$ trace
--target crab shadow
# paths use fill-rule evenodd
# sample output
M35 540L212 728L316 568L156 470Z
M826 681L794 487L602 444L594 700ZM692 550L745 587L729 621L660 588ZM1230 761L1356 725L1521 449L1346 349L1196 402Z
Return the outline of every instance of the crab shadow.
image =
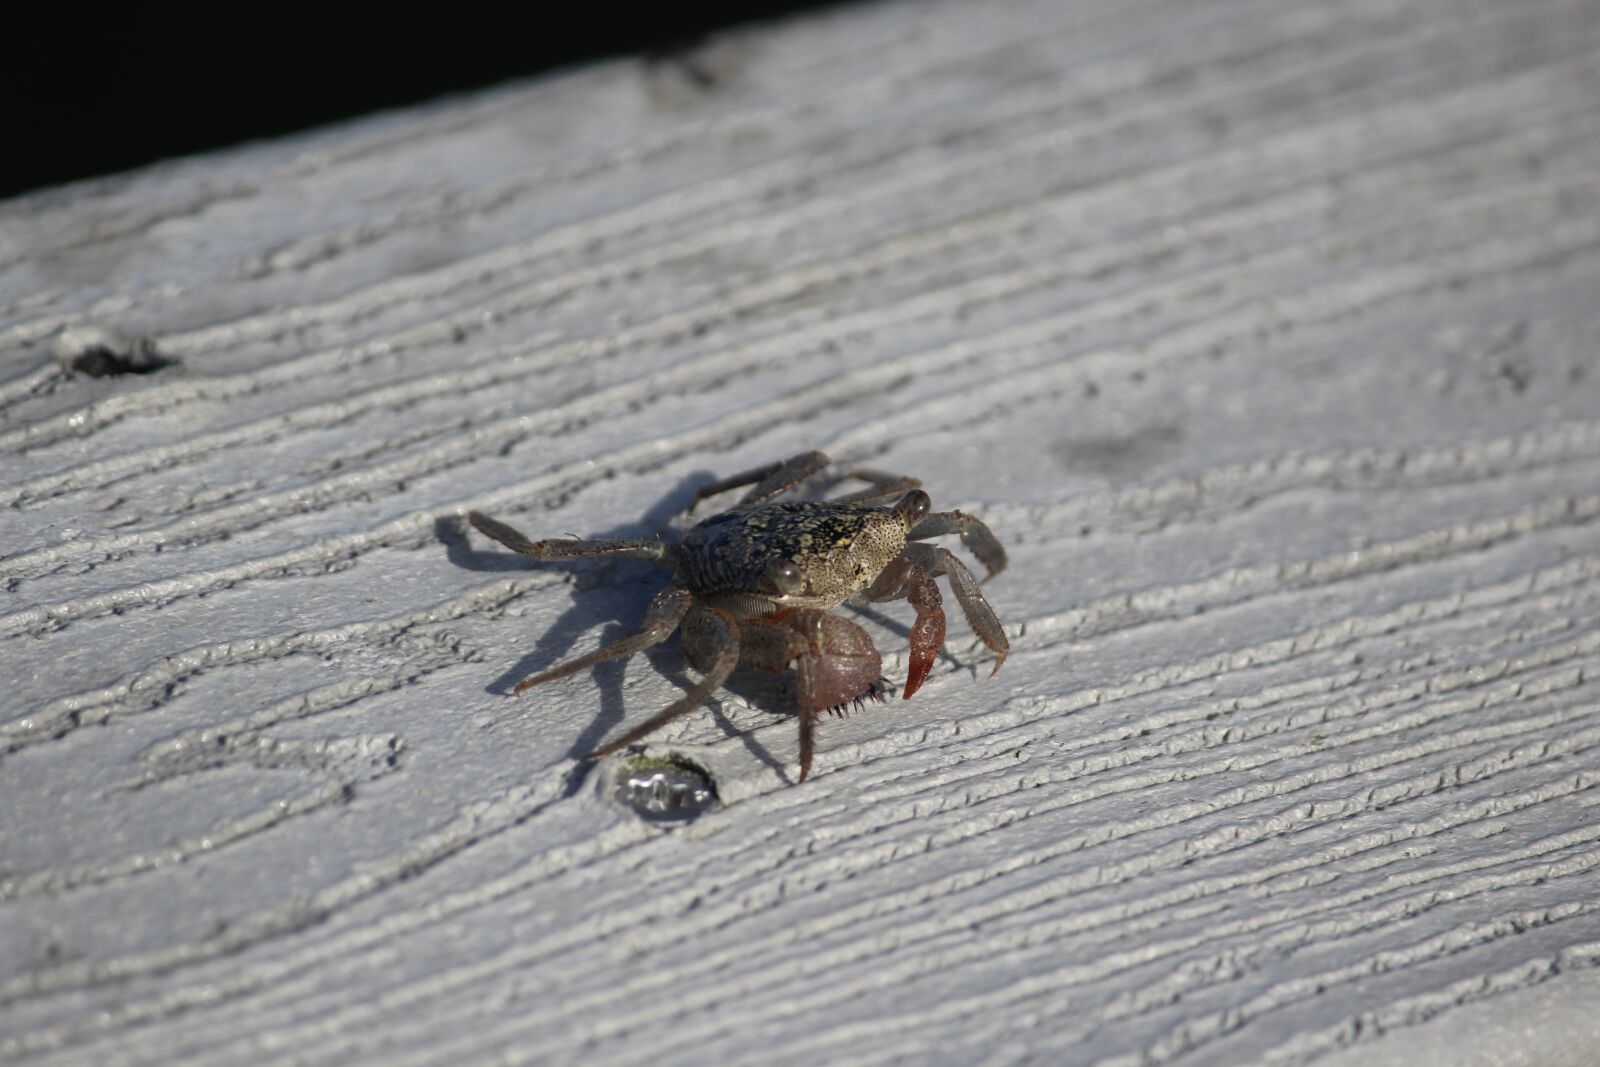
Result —
M488 693L511 695L517 682L566 660L584 636L599 628L598 648L637 633L650 600L666 583L670 572L659 564L626 560L583 560L537 563L502 547L476 548L465 519L448 515L435 521L435 536L445 547L449 561L467 570L494 573L526 571L567 572L572 601L556 621L534 639L533 647L485 687ZM767 713L794 715L793 674L776 675L741 666L704 706L727 737L739 739L754 757L791 781L797 773L753 740L754 730L769 723ZM593 763L584 758L626 721L624 682L628 656L595 664L587 673L599 695L599 713L575 738L566 755L576 762L567 779L567 795L577 792ZM635 521L585 535L596 538L662 538L674 541L686 527L685 516L698 488L716 479L713 473L701 471L686 476ZM671 638L642 652L654 670L687 693L696 684L676 639ZM852 605L850 609L891 631L903 649L911 627L873 607ZM763 713L762 721L738 725L728 713L738 711L725 699L726 694ZM528 523L528 516L507 516L514 526ZM941 650L940 659L962 666L948 651ZM538 688L521 695L524 701L538 700ZM547 535L536 528L523 530L532 538ZM716 513L716 506L704 510L702 518ZM571 684L574 679L560 679L551 685Z

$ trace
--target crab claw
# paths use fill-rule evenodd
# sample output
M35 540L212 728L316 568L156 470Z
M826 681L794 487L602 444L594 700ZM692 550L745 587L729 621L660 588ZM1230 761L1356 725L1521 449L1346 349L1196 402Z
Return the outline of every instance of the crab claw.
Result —
M908 599L918 613L910 633L910 660L903 698L908 700L925 681L944 642L946 621L942 606L942 599L933 578L919 565L913 564L908 570L906 580Z

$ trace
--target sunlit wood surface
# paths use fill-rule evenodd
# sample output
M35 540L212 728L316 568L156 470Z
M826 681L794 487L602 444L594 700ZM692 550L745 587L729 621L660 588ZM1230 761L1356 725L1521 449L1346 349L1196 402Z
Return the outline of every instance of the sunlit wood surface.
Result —
M1334 1064L1587 1063L1600 1038L1600 127L1600 5L1590 1L1016 3L880 3L738 32L680 54L621 62L0 204L0 1063L87 1065ZM949 652L920 693L824 723L812 780L795 788L796 734L783 684L750 677L655 739L711 771L722 806L676 829L648 824L613 799L614 759L585 774L574 758L674 700L695 678L675 644L511 697L512 682L629 632L665 575L645 562L542 568L463 528L477 508L537 536L667 536L696 485L806 449L922 479L937 506L981 514L1010 548L1011 567L985 587L1013 646L997 677L952 603ZM861 616L900 682L911 614L902 602ZM116 353L168 366L95 378Z

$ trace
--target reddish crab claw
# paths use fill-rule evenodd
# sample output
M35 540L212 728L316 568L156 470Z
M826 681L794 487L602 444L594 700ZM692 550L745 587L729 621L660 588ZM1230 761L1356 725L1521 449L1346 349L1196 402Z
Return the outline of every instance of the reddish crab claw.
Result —
M946 622L936 578L946 576L971 629L994 654L996 672L1010 650L1004 631L970 571L948 550L922 541L955 533L993 577L1007 567L1006 551L982 521L958 511L935 513L918 480L866 471L850 472L869 487L827 501L775 500L828 466L826 455L810 452L718 481L700 490L691 506L726 490L752 486L734 507L692 526L677 544L643 540L529 540L510 526L473 511L468 517L479 531L513 550L541 561L607 557L651 560L672 566L674 581L651 601L638 634L558 665L516 684L517 694L608 659L626 656L662 642L680 628L686 658L704 677L686 696L588 756L596 759L632 744L705 702L740 663L776 673L794 669L800 730L798 782L810 775L817 715L882 697L881 659L869 636L857 624L830 612L843 603L907 600L915 611L905 698L923 686L944 643Z

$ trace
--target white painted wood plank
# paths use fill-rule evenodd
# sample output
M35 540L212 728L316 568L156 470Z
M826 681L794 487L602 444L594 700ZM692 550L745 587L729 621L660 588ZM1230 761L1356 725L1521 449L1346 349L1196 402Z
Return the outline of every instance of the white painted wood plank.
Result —
M0 1061L44 1064L825 1063L1453 1063L1506 1047L1545 1063L1586 1062L1599 940L1600 340L1600 5L1583 3L1014 3L875 4L719 39L681 67L627 62L0 204L0 737ZM982 514L1010 547L1013 567L987 587L1014 649L994 679L957 617L948 659L919 694L825 725L812 782L792 788L796 734L780 688L751 678L658 738L712 771L723 805L670 831L635 818L574 757L675 698L693 677L674 645L512 698L511 681L628 631L662 577L647 564L541 569L462 529L472 507L545 535L646 534L707 479L808 448L923 478L937 504ZM99 329L148 340L179 364L147 376L93 378L60 369ZM864 619L900 680L908 611L894 604Z

